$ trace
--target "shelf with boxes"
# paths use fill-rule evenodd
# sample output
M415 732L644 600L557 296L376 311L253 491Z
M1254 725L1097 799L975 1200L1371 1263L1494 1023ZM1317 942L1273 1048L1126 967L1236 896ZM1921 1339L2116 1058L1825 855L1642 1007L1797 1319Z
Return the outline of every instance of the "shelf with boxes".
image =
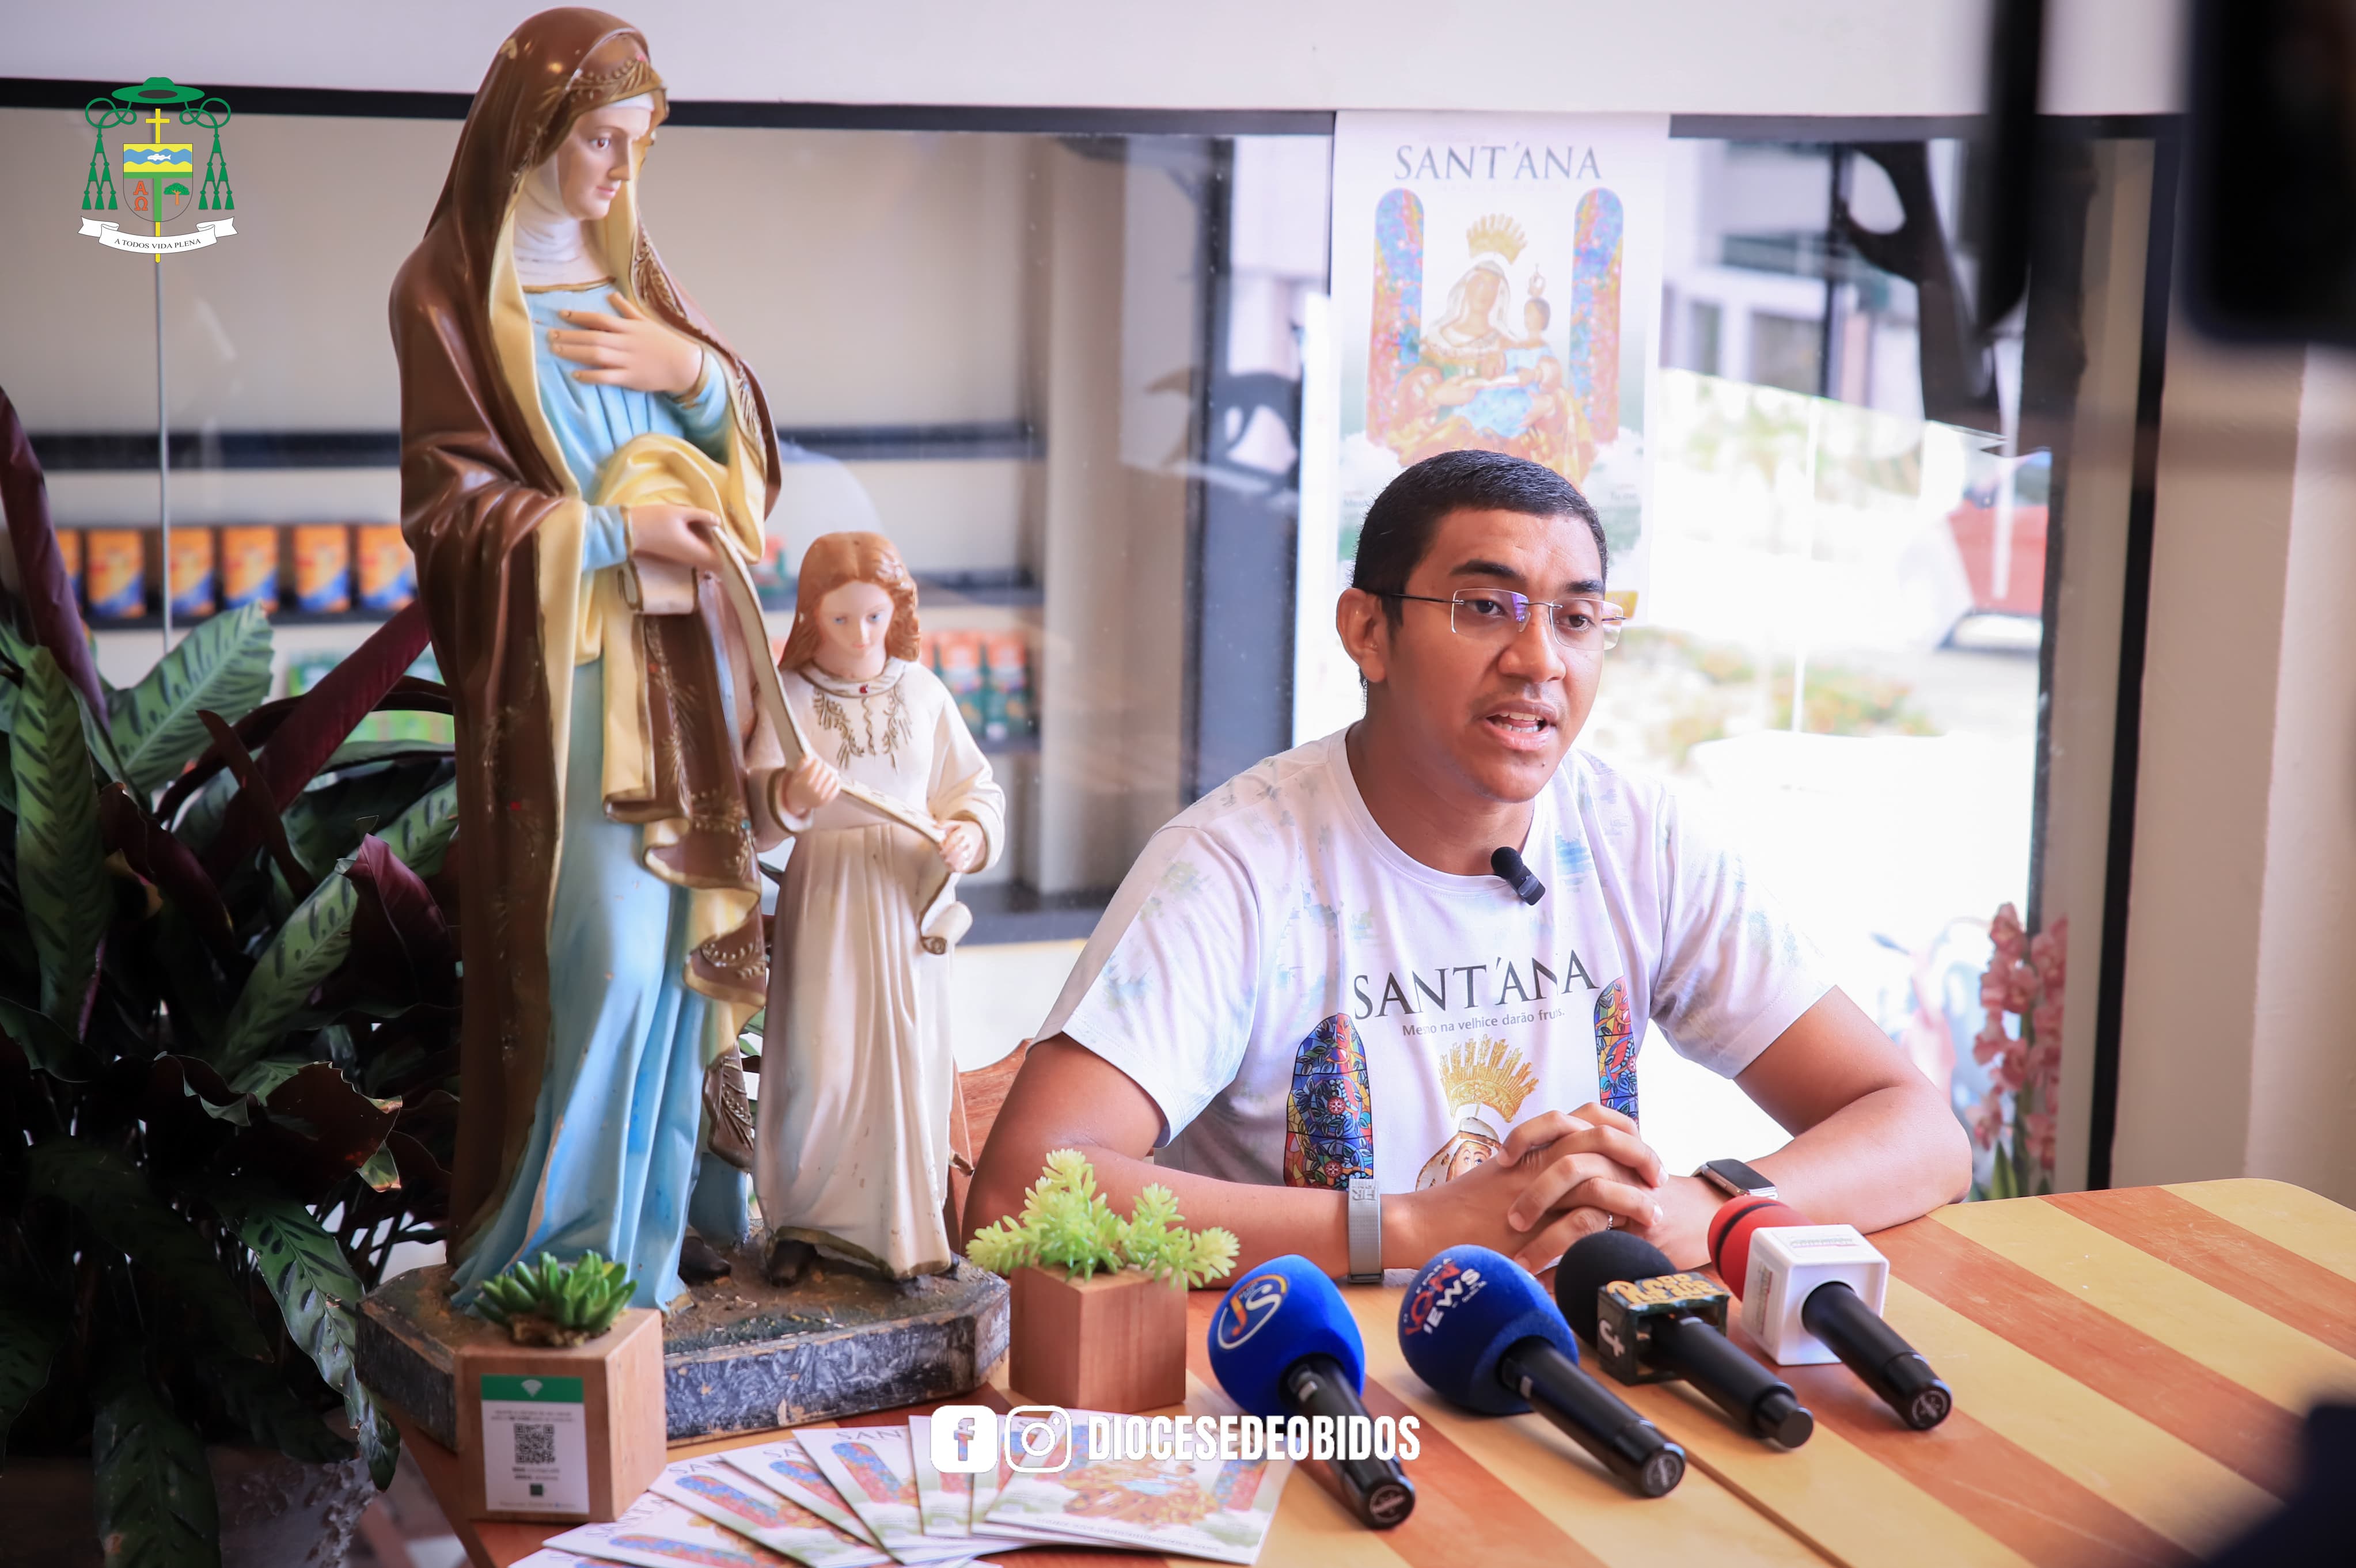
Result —
M152 528L59 528L56 535L79 601L93 628L153 626L168 602L175 624L187 624L252 603L278 617L318 621L381 619L415 597L415 566L397 524L301 523L216 526L178 524L170 530L168 558L161 530Z

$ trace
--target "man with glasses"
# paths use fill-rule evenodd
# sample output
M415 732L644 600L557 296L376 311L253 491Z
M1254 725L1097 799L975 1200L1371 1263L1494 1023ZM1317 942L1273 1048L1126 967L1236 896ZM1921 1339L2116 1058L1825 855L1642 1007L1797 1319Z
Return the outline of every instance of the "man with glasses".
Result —
M1683 1267L1707 1261L1706 1221L1730 1190L1775 1190L1812 1217L1873 1231L1959 1197L1969 1182L1968 1142L1940 1094L1825 974L1821 958L1687 805L1573 748L1623 617L1606 598L1607 543L1593 507L1552 470L1500 453L1459 451L1420 462L1396 478L1368 509L1336 627L1367 688L1363 720L1250 768L1183 812L1151 840L1088 943L996 1121L966 1209L969 1230L1016 1211L1049 1149L1078 1147L1122 1211L1149 1181L1171 1186L1190 1225L1222 1224L1241 1238L1243 1263L1295 1252L1356 1280L1418 1265L1447 1245L1477 1241L1542 1269L1589 1231L1616 1225L1650 1237ZM1753 1168L1724 1159L1692 1176L1666 1172L1642 1136L1634 1063L1652 1020L1678 1052L1734 1079L1794 1136Z

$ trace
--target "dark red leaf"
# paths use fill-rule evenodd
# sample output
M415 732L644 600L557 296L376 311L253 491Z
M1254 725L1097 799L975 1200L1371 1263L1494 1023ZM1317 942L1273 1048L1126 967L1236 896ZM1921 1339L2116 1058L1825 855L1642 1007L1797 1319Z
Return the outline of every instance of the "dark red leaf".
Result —
M138 1089L136 1115L145 1126L148 1157L160 1167L189 1169L207 1164L221 1147L241 1134L237 1122L208 1114L205 1104L227 1108L242 1099L249 1103L249 1120L260 1103L231 1091L215 1070L198 1059L162 1054L152 1061Z
M403 1133L421 1139L437 1139L449 1133L455 1132L458 1103L455 1096L442 1089L434 1089L405 1099L395 1125Z
M455 704L446 686L404 675L375 706L372 712L409 711L453 714ZM218 746L209 748L167 786L155 814L168 823L182 805L226 764ZM239 739L250 751L262 747L309 693L299 696L273 699L253 709L234 728Z
M383 624L361 645L337 664L277 721L260 760L258 789L240 773L241 793L251 791L267 805L267 818L273 822L378 703L390 694L425 647L430 635L422 601L413 601ZM231 812L205 859L208 867L219 877L267 837L263 812ZM225 762L233 763L219 729L214 733ZM244 743L232 734L228 737L242 750Z
M284 807L273 805L256 763L227 721L210 710L198 712L239 784L220 835L204 858L204 869L216 878L227 873L256 841L265 844L297 901L308 896L316 883L293 853L280 813ZM248 827L241 848L229 853L224 847L240 837L241 824Z
M316 1202L375 1154L392 1127L398 1108L382 1108L355 1089L334 1064L316 1061L306 1065L271 1092L252 1125L239 1136L236 1153L238 1168L276 1179L302 1202Z
M421 1219L431 1221L445 1219L448 1214L451 1176L421 1141L397 1129L388 1135L383 1143L394 1159L409 1209Z
M337 1012L362 1000L402 1006L454 1007L457 1001L457 945L446 918L425 882L373 834L366 835L345 872L357 892L348 957L320 988L316 1005Z
M460 869L465 857L457 854L445 853L441 869L424 880L447 921L455 925L460 906Z
M102 719L107 711L103 692L69 577L51 528L44 474L11 399L0 389L0 511L4 511L21 589L30 614L33 638L49 650L66 677Z
M191 852L171 832L154 820L123 784L111 781L101 793L99 806L102 841L108 851L121 851L133 870L156 887L181 911L217 958L229 965L238 957L232 922L216 884Z

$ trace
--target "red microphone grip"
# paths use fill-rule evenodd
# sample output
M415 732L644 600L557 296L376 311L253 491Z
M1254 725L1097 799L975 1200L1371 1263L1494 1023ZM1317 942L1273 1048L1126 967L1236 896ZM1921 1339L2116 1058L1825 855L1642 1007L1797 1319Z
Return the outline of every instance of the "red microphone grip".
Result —
M1743 1295L1752 1236L1760 1229L1804 1225L1814 1222L1780 1200L1741 1195L1727 1201L1714 1215L1707 1232L1712 1264L1728 1290L1738 1297Z

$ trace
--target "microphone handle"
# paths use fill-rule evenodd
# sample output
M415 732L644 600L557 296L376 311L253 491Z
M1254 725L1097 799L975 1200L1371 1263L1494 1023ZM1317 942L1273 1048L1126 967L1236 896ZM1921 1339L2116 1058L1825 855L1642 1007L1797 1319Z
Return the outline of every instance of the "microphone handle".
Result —
M1913 1430L1927 1430L1942 1423L1952 1409L1953 1393L1922 1357L1844 1282L1831 1281L1818 1286L1802 1303L1802 1326L1822 1341Z
M1514 1345L1498 1361L1501 1381L1615 1475L1643 1496L1659 1498L1677 1487L1687 1464L1684 1450L1547 1341L1534 1337Z
M1717 1328L1694 1315L1683 1314L1655 1320L1651 1339L1660 1359L1721 1408L1737 1425L1755 1436L1793 1449L1806 1442L1813 1431L1813 1415L1798 1403L1792 1390L1737 1347Z
M1369 1456L1362 1459L1336 1458L1327 1461L1351 1510L1370 1528L1390 1529L1409 1517L1415 1503L1415 1489L1397 1460ZM1344 1368L1331 1356L1312 1354L1297 1360L1284 1374L1283 1390L1289 1405L1299 1414L1366 1420L1369 1415ZM1347 1430L1348 1423L1336 1419L1336 1435Z

